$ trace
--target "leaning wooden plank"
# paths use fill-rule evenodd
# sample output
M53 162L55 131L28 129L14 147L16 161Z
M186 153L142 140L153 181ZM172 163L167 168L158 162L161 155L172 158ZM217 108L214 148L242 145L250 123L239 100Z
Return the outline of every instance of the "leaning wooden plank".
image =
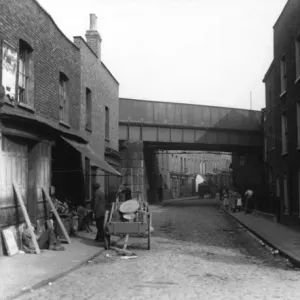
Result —
M123 250L126 250L127 248L129 236L129 234L126 234L125 241L123 248Z
M68 243L71 244L71 240L66 230L64 225L61 220L60 216L59 216L51 199L49 195L46 191L45 188L42 188L43 191L48 202L49 203L52 210L57 220L64 235Z
M17 198L18 202L20 205L22 212L24 216L25 220L27 226L32 239L33 244L35 249L36 254L40 254L40 249L36 239L36 236L33 230L33 227L29 218L24 202L20 193L18 189L17 190L17 186L14 182L13 184L13 187L15 191Z
M112 221L112 217L115 210L115 203L112 203L110 214L109 218L107 222L108 223Z

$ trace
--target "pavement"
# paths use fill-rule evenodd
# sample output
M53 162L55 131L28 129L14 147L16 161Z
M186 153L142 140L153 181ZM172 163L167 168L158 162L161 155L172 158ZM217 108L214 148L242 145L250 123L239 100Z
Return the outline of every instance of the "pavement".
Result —
M237 213L228 212L232 217L247 229L254 234L264 242L276 249L289 259L294 264L298 267L300 266L300 232L294 229L266 219L260 216L255 215L251 214L246 214L243 212L235 212Z
M19 254L10 257L6 256L0 257L0 291L1 299L14 299L24 293L41 287L45 285L50 284L54 281L63 276L87 263L104 251L103 245L94 241L95 234L96 230L94 228L93 233L78 232L77 237L71 238L71 244L63 244L65 251L58 251L42 250L41 254Z

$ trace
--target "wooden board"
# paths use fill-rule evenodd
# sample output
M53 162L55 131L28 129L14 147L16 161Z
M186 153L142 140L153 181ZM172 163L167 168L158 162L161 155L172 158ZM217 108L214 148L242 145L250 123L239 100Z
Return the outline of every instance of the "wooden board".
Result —
M2 230L2 234L3 236L5 247L7 251L8 256L12 256L18 254L19 250L19 249L16 242L14 235L11 229L7 228L9 229L6 229Z
M71 240L62 221L56 210L54 205L49 195L44 187L42 189L49 204L56 218L65 237L67 242L70 244L71 244Z
M31 236L33 244L34 244L35 250L37 254L40 254L40 249L36 239L36 236L33 230L33 228L30 221L25 205L21 195L15 183L13 183L13 187L15 191L18 201L19 204L23 213L26 223L27 226Z

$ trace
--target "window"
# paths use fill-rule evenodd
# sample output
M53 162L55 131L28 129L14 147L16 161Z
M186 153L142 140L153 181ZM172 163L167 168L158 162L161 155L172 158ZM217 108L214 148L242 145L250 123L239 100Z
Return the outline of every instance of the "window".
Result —
M20 39L19 48L19 55L18 78L18 102L33 107L34 105L34 80L33 57L33 49L24 41Z
M288 174L284 173L283 184L284 184L283 188L284 186L284 213L287 214L289 213L289 207L288 192L288 188L287 175Z
M295 42L295 53L296 69L296 81L300 76L300 37L299 35Z
M184 171L183 170L183 159L181 156L180 161L180 172Z
M105 106L105 139L108 140L109 140L109 107Z
M300 103L298 100L297 105L297 145L299 149L300 146Z
M287 57L283 56L280 62L280 74L281 78L280 76L281 84L281 94L285 92L286 91L287 83L286 65L286 58Z
M16 91L16 85L17 87L16 81L18 69L17 67L18 63L18 50L15 49L8 44L6 42L2 41L2 49L1 48L0 51L0 55L1 53L1 49L2 51L2 57L0 57L0 82L2 78L2 85L4 89L4 92L7 98L11 101L15 101L17 96ZM1 59L2 61L2 67L1 64ZM0 45L1 47L1 43L0 41Z
M287 153L288 149L287 145L288 143L288 135L287 122L287 118L286 113L283 113L281 117L281 121L282 135L282 154L283 154Z
M184 187L185 185L185 179L183 178L181 178L181 186Z
M59 83L59 89L60 107L60 121L67 123L68 123L69 120L68 115L68 92L67 94L68 79L66 75L64 73L60 72Z
M86 88L86 129L92 129L92 98L91 96L92 94L90 89Z

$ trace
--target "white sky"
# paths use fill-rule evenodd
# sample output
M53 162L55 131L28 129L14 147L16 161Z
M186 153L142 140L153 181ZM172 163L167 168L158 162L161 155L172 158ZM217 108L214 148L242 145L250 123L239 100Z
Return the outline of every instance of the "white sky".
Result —
M95 13L98 17L98 29L102 37L102 60L120 83L120 97L165 101L245 108L250 108L250 91L252 91L252 109L260 109L265 106L263 77L273 59L273 26L287 0L86 0L82 1L68 0L38 0L41 5L50 13L61 30L73 41L73 36L80 35L84 37L89 25L89 13Z

